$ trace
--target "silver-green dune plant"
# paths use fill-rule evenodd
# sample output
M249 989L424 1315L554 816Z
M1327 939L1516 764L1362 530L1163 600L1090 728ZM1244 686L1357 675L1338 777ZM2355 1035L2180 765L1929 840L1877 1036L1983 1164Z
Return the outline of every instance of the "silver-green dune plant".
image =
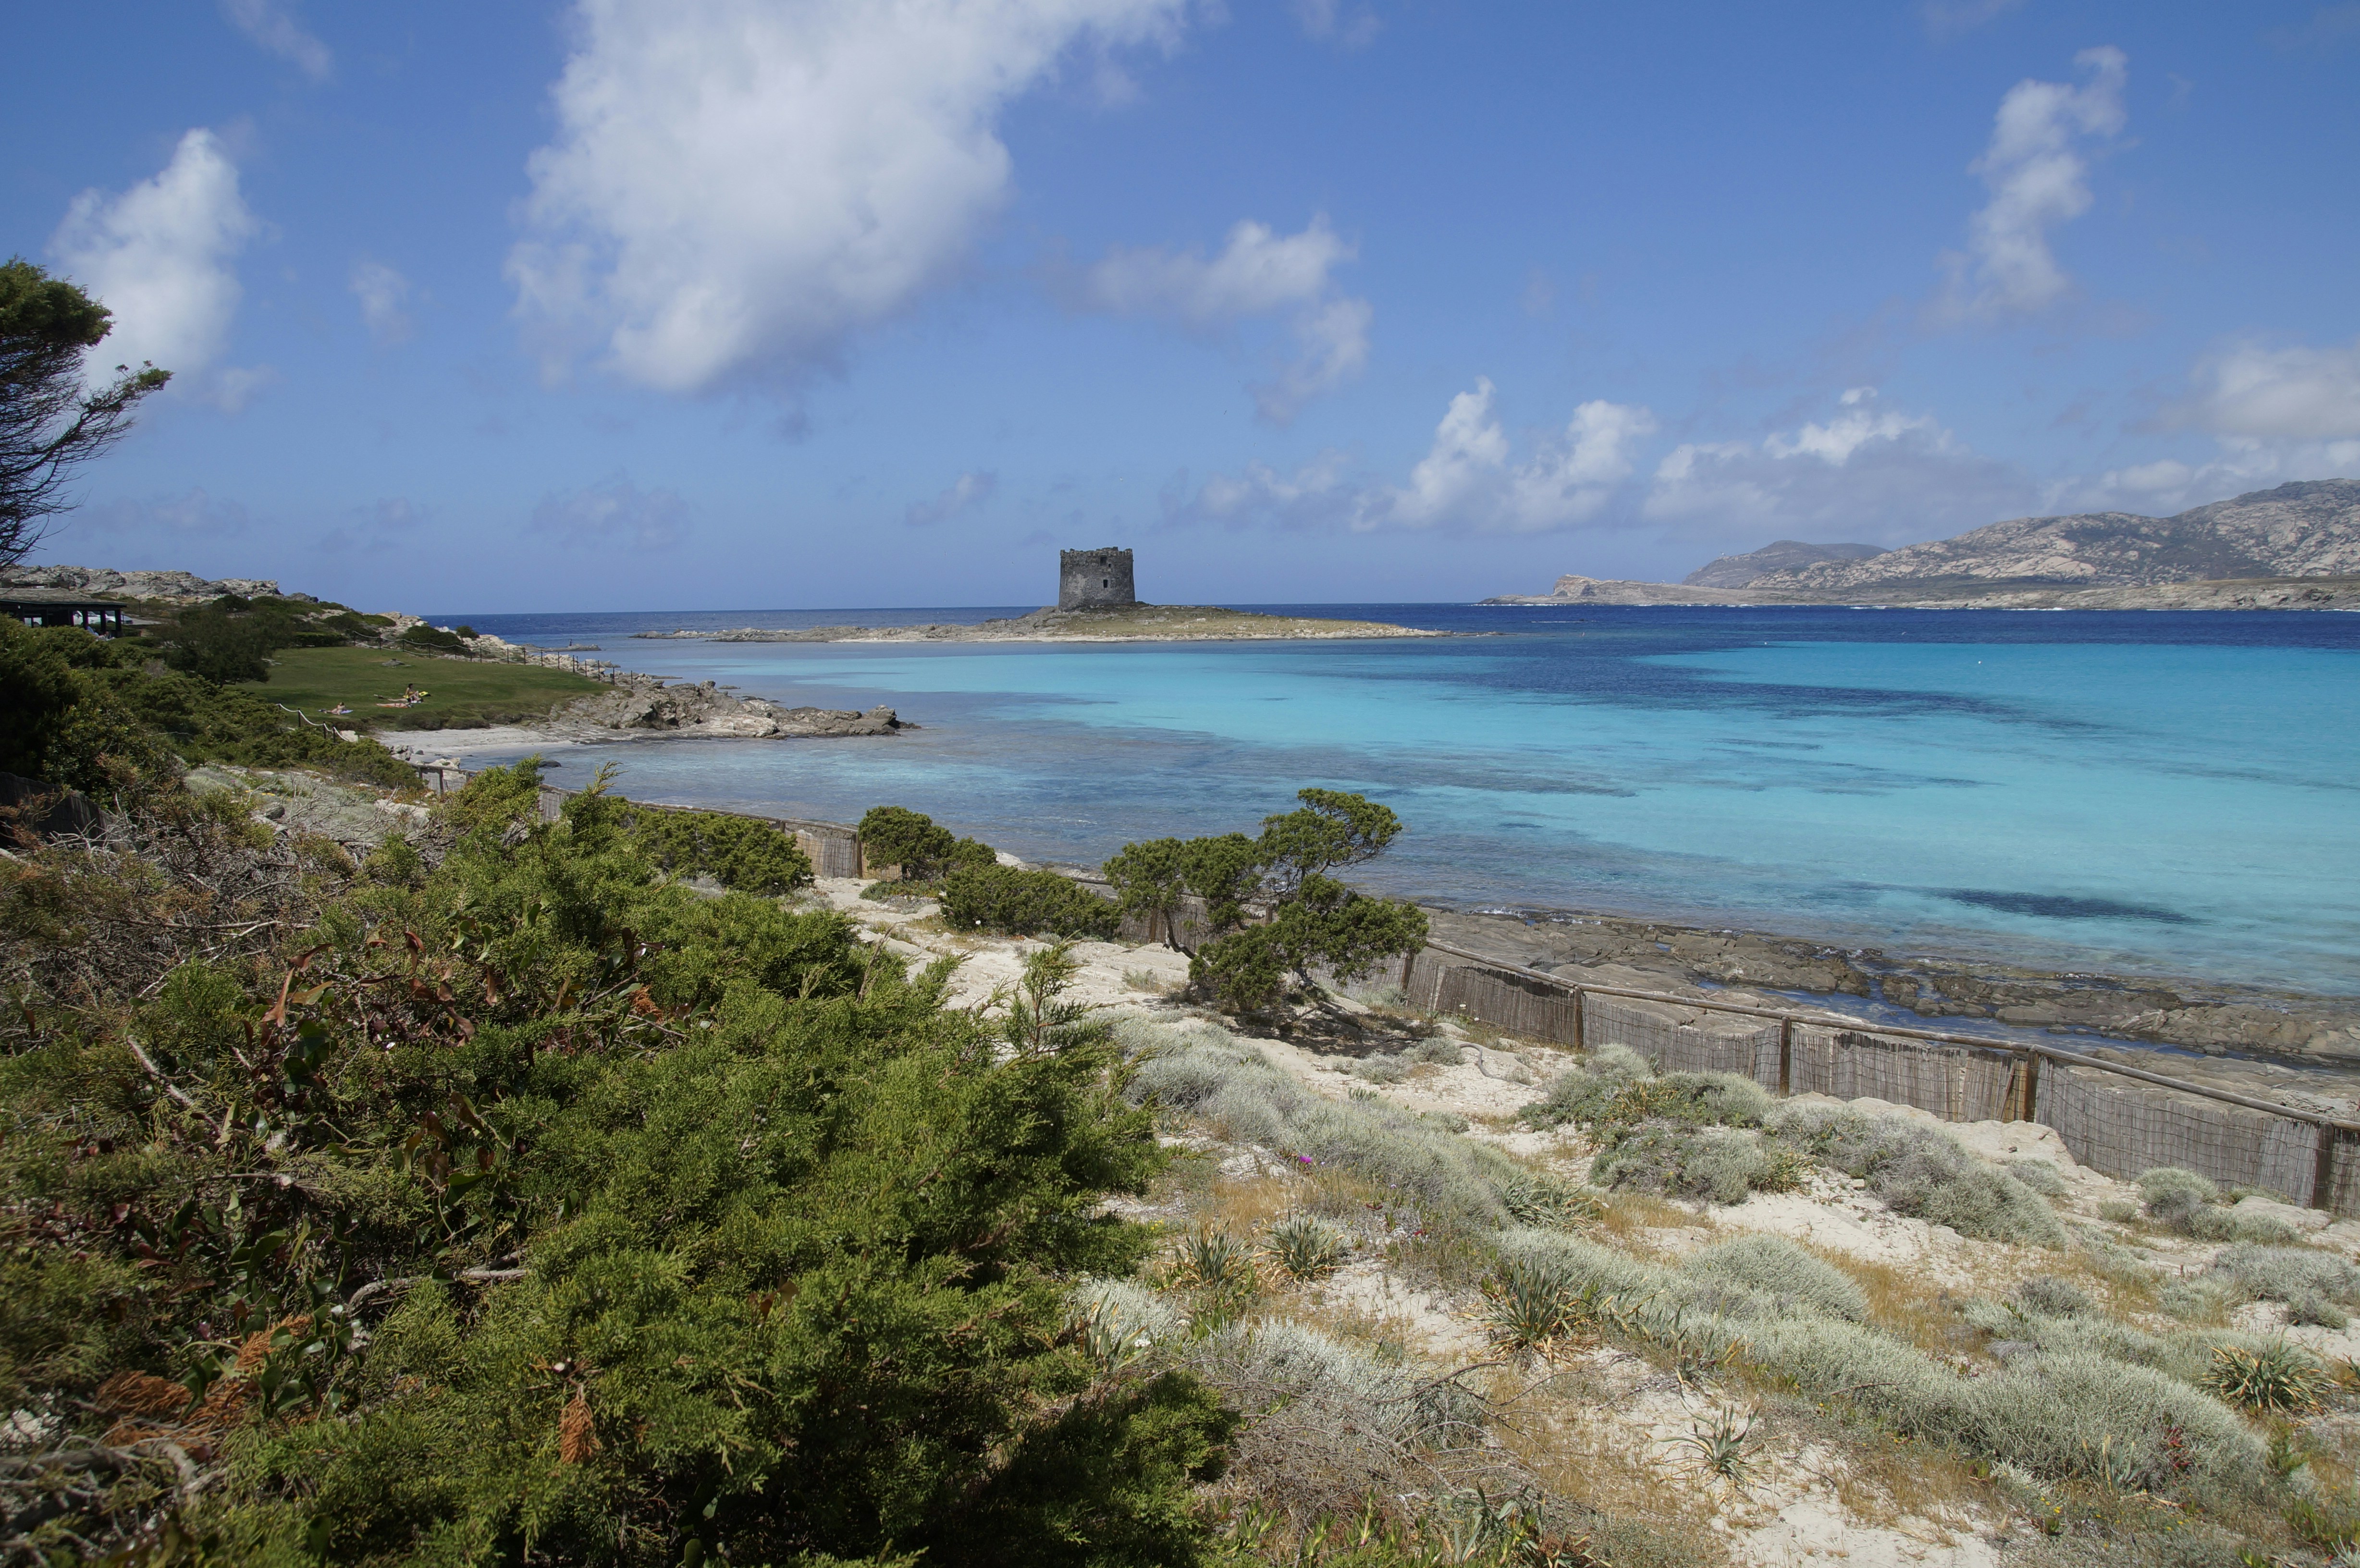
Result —
M1914 1118L1894 1116L1872 1116L1846 1107L1791 1105L1779 1106L1768 1122L1771 1138L1866 1182L1892 1211L1953 1228L1962 1235L2026 1245L2061 1248L2068 1238L2053 1209L2026 1183L1979 1160L1943 1128Z

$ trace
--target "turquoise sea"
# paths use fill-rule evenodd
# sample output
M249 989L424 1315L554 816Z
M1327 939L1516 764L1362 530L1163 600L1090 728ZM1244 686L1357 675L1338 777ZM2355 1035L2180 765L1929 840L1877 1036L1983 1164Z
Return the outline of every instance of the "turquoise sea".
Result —
M597 643L614 662L680 681L713 680L792 705L892 706L922 729L893 738L774 743L669 741L561 749L556 781L577 785L611 759L628 795L845 822L876 803L902 803L1029 858L1094 863L1134 838L1251 829L1307 783L1359 790L1394 807L1409 829L1363 884L1461 907L1602 910L1768 930L1888 950L1979 954L2047 966L2176 975L2360 995L2360 616L2334 615L1330 605L1258 607L1376 619L1481 635L1431 640L1175 645L777 645L631 640L641 629L977 620L1013 609L449 616L520 641Z

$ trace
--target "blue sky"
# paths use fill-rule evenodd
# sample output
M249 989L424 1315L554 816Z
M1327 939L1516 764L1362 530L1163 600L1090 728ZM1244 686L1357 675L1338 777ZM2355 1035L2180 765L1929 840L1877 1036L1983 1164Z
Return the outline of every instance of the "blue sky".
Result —
M2113 508L2158 514L2287 480L2360 474L2360 4L2132 5L1938 0L1830 5L1444 5L1370 0L596 0L519 5L184 3L42 8L13 21L2 116L19 155L0 176L0 245L75 277L118 310L104 362L148 356L178 373L37 560L261 576L369 607L464 611L1040 603L1059 546L1132 545L1144 596L1167 602L1426 601L1544 589L1558 572L1666 578L1779 537L1903 544L2023 514Z

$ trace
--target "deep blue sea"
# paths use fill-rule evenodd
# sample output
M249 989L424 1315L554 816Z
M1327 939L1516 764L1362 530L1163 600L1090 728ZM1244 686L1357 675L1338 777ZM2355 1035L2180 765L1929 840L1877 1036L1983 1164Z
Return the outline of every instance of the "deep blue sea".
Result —
M1356 879L1452 905L1601 910L1783 931L1853 944L2360 995L2360 615L2332 614L1942 612L1805 608L1606 608L1371 604L1258 607L1486 634L1439 640L1170 645L730 645L630 639L639 629L972 621L1024 608L444 616L519 641L597 643L613 662L680 681L713 680L792 705L890 706L923 728L895 738L770 743L672 741L558 749L559 781L576 785L611 758L627 795L847 822L876 803L903 804L1028 858L1094 863L1134 838L1248 830L1308 784L1361 791L1393 807L1408 825L1394 850Z

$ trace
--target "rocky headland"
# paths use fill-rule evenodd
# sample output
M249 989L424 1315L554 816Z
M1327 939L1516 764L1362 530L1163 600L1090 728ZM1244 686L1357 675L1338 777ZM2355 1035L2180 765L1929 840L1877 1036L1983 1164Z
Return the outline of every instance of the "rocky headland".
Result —
M1922 608L2225 610L2360 610L2360 482L2338 479L2283 485L2160 518L2119 512L2015 519L1896 550L1783 541L1747 555L1722 557L1677 584L1563 576L1547 595L1503 595L1483 603L1505 604L1849 604Z

